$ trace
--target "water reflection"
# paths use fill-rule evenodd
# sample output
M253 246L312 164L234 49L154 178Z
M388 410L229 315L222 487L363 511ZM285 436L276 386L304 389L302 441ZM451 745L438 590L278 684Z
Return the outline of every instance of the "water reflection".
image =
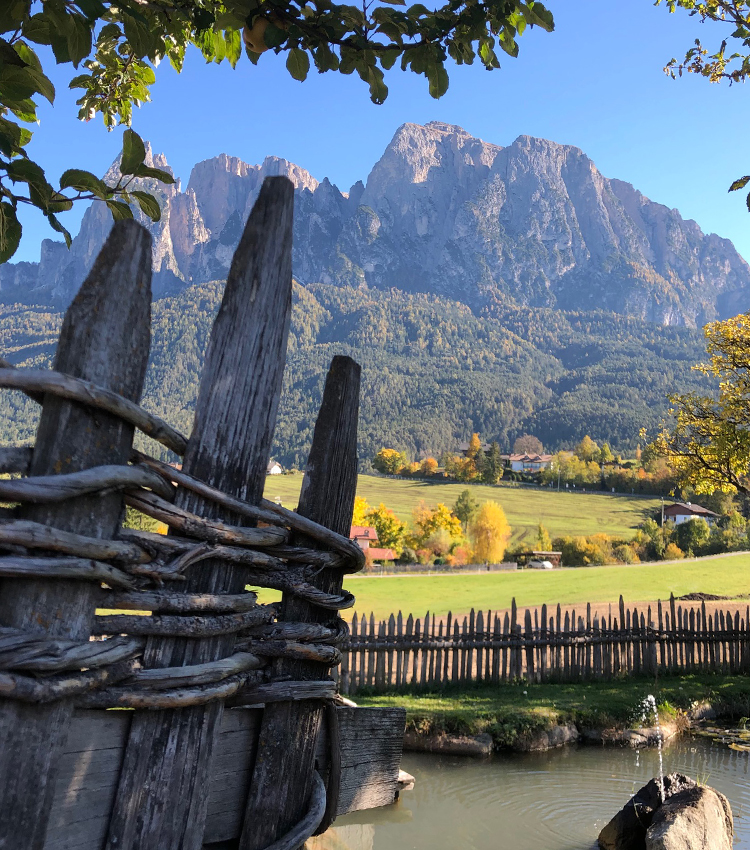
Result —
M626 800L658 771L658 753L641 750L638 759L632 750L571 747L547 753L500 757L484 762L471 759L405 754L402 767L416 777L415 790L404 793L400 802L393 806L340 818L332 829L309 846L311 850L443 850L496 850L501 847L516 850L587 850L595 846L598 831ZM665 771L681 771L716 788L729 798L735 817L735 849L750 850L750 789L747 782L750 754L735 752L716 742L685 736L665 750Z

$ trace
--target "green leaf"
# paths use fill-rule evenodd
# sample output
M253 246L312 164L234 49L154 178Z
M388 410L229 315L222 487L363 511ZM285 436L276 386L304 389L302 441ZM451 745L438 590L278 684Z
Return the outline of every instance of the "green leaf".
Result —
M106 8L100 0L77 0L77 4L89 21L94 21L104 16Z
M170 185L175 183L175 179L170 173L160 169L149 167L144 165L140 165L132 172L135 176L143 178L155 179L165 184Z
M55 96L55 89L53 84L49 78L43 73L35 68L29 67L26 72L31 76L35 83L37 91L43 96L53 105Z
M138 190L130 192L136 200L141 210L154 222L158 222L161 217L161 210L158 201L152 194Z
M42 71L41 63L35 52L23 41L16 41L13 46L19 57L28 65L38 71Z
M269 23L263 34L263 40L266 46L271 49L282 46L288 39L288 35L286 31L276 26L272 23Z
M80 62L90 54L92 46L92 32L89 23L81 16L77 14L67 15L69 21L66 31L66 38L69 57L74 66L77 67Z
M133 218L133 213L130 207L126 204L119 201L112 200L108 200L105 202L112 215L114 221L124 220Z
M73 201L59 192L53 191L47 204L47 208L50 213L61 212L70 210L73 205Z
M745 187L750 181L750 174L734 181L729 188L729 192L737 191Z
M23 99L18 101L8 104L12 113L22 121L33 122L37 122L36 109L36 105L32 99Z
M446 69L441 65L433 67L429 75L429 90L430 96L436 99L440 98L447 92L449 85L449 78Z
M27 66L19 67L6 65L0 67L0 90L3 96L3 102L14 101L21 101L30 98L38 92L38 87L30 72L34 70Z
M22 234L22 227L17 217L16 212L12 205L3 201L0 205L0 263L7 262L17 250Z
M383 0L383 2L390 4L388 5L399 6L404 6L406 5L405 0Z
M554 20L551 12L544 7L542 3L538 2L529 2L528 5L521 4L521 12L528 23L534 25L538 26L548 32L554 32Z
M68 249L71 247L72 239L71 235L67 229L62 225L54 214L50 211L46 216L49 223L54 230L62 234Z
M746 204L749 212L750 210L750 193L749 193L746 199Z
M145 146L140 136L131 129L126 129L123 135L123 149L120 167L121 174L134 174L139 166L143 164L146 154Z
M78 169L67 169L60 178L60 189L71 188L79 191L90 192L101 199L105 199L110 192L104 182L93 174L87 171Z
M7 164L6 169L9 177L15 182L24 182L41 186L48 186L44 171L39 165L31 160L23 158L18 158Z
M235 68L242 53L242 41L239 30L224 30L225 52L227 58L232 68Z
M23 37L35 43L48 45L51 43L50 34L50 23L46 16L42 13L37 13L29 18L29 20L24 23L22 31Z
M286 67L290 74L295 80L302 81L306 80L310 65L310 60L307 52L298 48L292 48L287 57Z

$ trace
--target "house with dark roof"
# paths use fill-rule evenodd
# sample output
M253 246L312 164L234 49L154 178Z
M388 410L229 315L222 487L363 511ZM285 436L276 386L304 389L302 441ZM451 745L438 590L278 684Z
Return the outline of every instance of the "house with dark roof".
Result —
M677 525L694 518L702 518L706 520L709 525L713 525L720 517L720 515L710 510L699 505L690 503L677 502L664 508L664 516L665 520L672 521Z

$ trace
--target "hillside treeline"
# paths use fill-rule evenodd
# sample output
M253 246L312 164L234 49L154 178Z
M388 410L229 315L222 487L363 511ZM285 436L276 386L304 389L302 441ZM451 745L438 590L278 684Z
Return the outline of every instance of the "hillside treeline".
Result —
M705 379L690 369L703 355L702 337L696 330L661 326L603 312L580 313L498 306L476 315L464 304L434 296L357 289L318 284L304 288L295 285L294 308L287 365L273 455L286 467L304 466L327 367L334 354L349 354L363 366L359 456L363 470L382 446L396 446L412 459L453 451L465 435L477 432L506 450L520 434L535 433L550 451L573 448L584 433L624 454L634 451L641 427L653 434L667 410L667 392L705 389ZM144 399L145 406L189 433L204 352L224 284L208 282L154 303L152 352ZM16 365L49 365L62 316L46 308L0 305L0 349ZM0 440L4 443L34 439L34 404L5 392L0 398Z

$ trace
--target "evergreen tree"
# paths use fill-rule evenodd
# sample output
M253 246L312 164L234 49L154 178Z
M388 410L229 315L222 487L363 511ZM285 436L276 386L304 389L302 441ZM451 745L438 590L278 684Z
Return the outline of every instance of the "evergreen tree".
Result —
M453 509L453 513L462 523L466 532L469 523L479 508L479 504L474 498L469 489L465 489L459 495Z

